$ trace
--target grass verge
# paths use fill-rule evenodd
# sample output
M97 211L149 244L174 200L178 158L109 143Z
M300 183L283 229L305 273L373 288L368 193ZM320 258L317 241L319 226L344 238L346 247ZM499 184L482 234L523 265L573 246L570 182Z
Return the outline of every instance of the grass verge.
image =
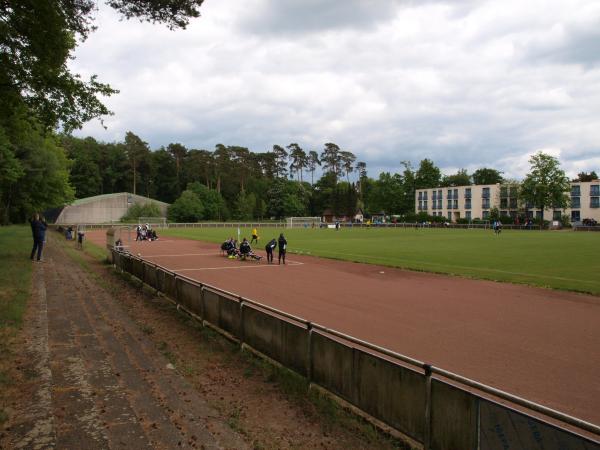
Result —
M8 419L8 414L3 408L4 400L2 395L13 382L11 374L12 366L12 361L18 349L14 348L16 336L22 325L28 299L31 294L32 263L28 257L32 242L31 231L28 226L9 226L0 228L0 354L2 358L0 362L0 425Z

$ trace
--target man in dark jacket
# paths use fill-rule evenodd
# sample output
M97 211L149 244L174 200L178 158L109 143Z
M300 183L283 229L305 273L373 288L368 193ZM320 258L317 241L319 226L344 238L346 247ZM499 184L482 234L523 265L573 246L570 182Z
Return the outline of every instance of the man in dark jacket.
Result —
M267 256L267 262L270 264L274 263L273 262L273 252L275 248L277 245L277 241L273 238L265 247L266 252Z
M283 233L281 233L278 240L278 252L279 250L278 256L279 264L281 264L281 260L283 259L283 263L285 266L285 258L287 246L287 241L284 236Z
M33 262L34 256L37 249L37 262L41 261L41 257L45 239L45 234L47 227L46 223L43 218L40 220L40 215L36 213L30 221L32 232L34 242L30 257Z

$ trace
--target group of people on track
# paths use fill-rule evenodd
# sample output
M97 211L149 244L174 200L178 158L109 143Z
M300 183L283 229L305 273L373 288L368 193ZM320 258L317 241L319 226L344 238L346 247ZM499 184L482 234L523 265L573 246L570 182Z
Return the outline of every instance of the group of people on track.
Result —
M238 248L238 241L231 237L221 244L221 251L230 259L251 259L258 260L262 259L262 256L258 255L252 250L251 245L254 242L258 243L258 234L256 229L252 229L252 238L250 242L244 237ZM278 239L273 238L266 244L265 249L268 263L273 264L274 255L273 257L275 248L278 248L278 264L286 264L285 260L287 248L287 241L282 232Z
M158 239L158 237L155 230L151 228L150 224L146 223L145 225L137 225L136 230L136 241L142 241L146 240L150 241L154 241Z

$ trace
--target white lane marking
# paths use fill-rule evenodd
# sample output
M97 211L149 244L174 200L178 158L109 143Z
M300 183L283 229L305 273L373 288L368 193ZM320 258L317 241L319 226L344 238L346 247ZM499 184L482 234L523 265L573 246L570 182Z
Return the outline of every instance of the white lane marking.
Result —
M151 255L144 255L143 257L147 258L156 257L170 257L191 256L204 256L217 255L219 254L215 252L211 252L209 253L197 253L177 254L167 254L163 255L159 254Z
M254 265L232 266L211 267L203 268L196 268L176 269L172 271L174 272L196 271L209 270L234 269L242 269L257 268L276 267L281 266L278 264L258 264ZM304 263L298 262L291 262L284 264L286 265L293 266L304 265Z

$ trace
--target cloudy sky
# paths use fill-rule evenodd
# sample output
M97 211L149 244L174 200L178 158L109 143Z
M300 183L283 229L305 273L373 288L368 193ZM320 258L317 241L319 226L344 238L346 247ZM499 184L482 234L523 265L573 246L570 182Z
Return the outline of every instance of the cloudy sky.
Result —
M153 149L177 141L191 148L214 149L215 144L241 145L260 152L296 141L306 150L321 151L325 142L334 142L367 163L369 175L375 178L381 170L399 171L401 161L430 158L446 173L486 166L503 170L508 177L521 178L529 171L528 157L539 149L557 156L571 177L579 171L600 170L600 2L596 0L446 0L205 0L201 15L185 31L170 31L163 26L121 20L111 9L101 6L96 19L98 30L78 48L72 69L85 76L95 73L121 92L105 102L116 114L105 120L106 131L95 121L76 134L106 141L122 141L128 129L141 136Z

